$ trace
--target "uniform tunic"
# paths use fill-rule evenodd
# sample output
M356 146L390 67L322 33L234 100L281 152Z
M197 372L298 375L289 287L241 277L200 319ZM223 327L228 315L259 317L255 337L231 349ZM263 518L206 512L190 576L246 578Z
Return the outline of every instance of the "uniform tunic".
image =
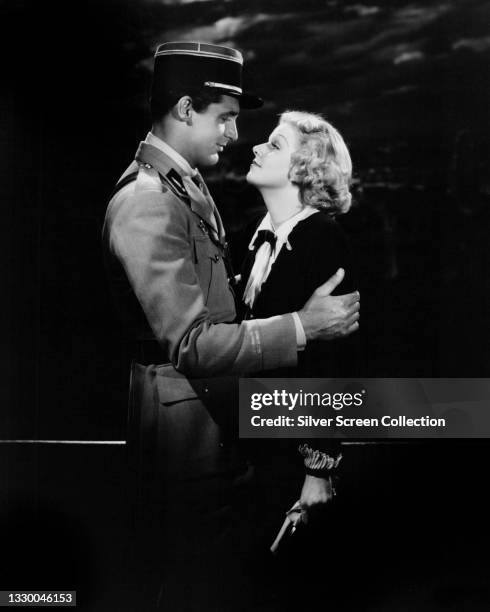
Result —
M233 435L236 406L232 375L294 365L298 361L294 318L288 314L267 319L236 323L234 296L229 285L222 246L226 240L220 216L204 184L201 192L187 171L154 145L144 142L122 178L135 176L111 198L106 214L103 236L106 263L115 299L129 336L135 341L135 359L131 372L129 446L135 478L136 514L143 529L147 527L156 566L165 558L167 565L160 598L162 608L177 612L187 610L228 610L240 600L239 589L245 577L241 565L248 537L244 529L235 527L253 523L247 520L251 487L250 466L240 452Z

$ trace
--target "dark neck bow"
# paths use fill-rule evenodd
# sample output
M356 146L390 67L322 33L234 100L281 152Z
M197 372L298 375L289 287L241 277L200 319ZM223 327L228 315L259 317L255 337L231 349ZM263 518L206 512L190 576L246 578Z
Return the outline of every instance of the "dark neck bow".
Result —
M257 236L253 244L254 250L257 251L264 242L269 242L271 249L273 252L277 239L276 235L272 231L268 230L260 230L257 232Z

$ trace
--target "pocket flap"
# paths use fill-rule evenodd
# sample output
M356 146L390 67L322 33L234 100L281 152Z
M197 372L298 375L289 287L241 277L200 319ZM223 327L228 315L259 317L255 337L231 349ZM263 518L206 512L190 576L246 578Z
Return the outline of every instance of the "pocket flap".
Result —
M162 367L158 367L156 372L159 401L164 404L170 404L190 399L197 398L198 394L186 377L178 372L171 366L166 365Z

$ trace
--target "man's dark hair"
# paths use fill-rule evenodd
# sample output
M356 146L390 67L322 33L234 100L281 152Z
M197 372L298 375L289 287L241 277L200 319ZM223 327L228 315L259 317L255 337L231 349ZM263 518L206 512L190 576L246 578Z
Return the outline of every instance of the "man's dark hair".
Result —
M205 87L199 87L197 88L187 88L181 91L173 91L159 92L158 95L153 94L150 100L150 108L152 124L158 123L174 106L180 98L186 95L191 97L194 110L200 113L205 111L210 104L220 102L224 93Z

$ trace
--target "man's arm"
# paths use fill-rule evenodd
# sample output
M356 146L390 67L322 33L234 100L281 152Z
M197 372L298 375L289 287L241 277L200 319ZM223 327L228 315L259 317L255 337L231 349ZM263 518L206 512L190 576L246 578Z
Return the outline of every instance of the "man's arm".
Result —
M162 349L162 359L167 357L178 370L190 376L203 376L255 371L271 368L295 365L297 357L295 328L292 315L250 321L239 324L232 323L235 316L233 300L229 290L224 270L208 257L197 263L193 233L202 234L193 213L171 193L155 189L138 192L136 187L134 194L112 202L106 220L111 250L123 265L130 284ZM213 306L211 312L206 306L202 286L212 284L212 290L222 297L220 307ZM205 270L210 270L208 278Z

